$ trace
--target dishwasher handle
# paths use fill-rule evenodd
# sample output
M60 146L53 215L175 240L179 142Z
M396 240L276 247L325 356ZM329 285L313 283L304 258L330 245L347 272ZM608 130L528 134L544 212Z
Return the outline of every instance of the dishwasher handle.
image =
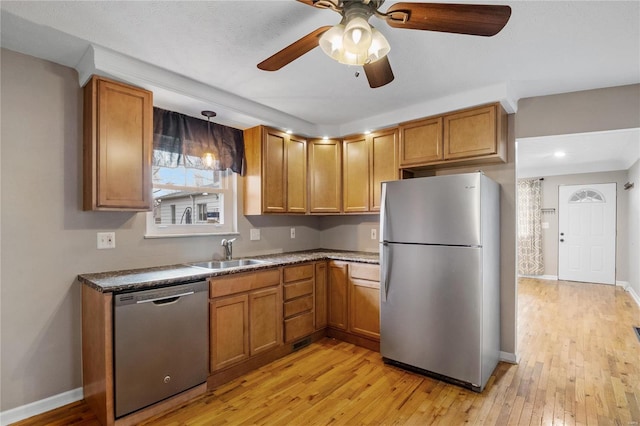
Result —
M140 300L136 301L136 304L139 304L152 302L157 305L165 305L177 302L180 297L186 296L194 294L194 291L187 292L174 295L162 297L153 298L144 300Z

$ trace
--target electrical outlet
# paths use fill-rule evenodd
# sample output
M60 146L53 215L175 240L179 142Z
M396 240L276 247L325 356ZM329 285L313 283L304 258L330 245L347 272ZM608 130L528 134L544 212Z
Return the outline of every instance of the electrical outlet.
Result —
M261 238L261 234L260 229L250 229L250 240L254 241L256 240L260 240Z
M295 230L296 229L292 227L291 229L290 227L290 237L291 239L295 239L296 235Z
M97 249L111 249L115 248L115 232L98 232L97 235Z
M371 234L370 237L372 240L376 240L377 238L377 230L376 228L372 228L371 230Z

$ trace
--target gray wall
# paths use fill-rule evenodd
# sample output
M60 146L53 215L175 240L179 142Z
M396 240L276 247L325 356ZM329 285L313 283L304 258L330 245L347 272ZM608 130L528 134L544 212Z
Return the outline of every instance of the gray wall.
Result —
M77 273L115 270L203 260L222 253L219 237L144 239L145 213L81 212L82 98L76 72L72 69L3 49L1 53L1 106L2 116L1 139L1 288L0 292L1 352L0 410L3 411L77 388L81 386L80 314L80 286L75 280ZM239 237L234 246L234 255L249 255L316 248L320 246L319 217L246 217L239 215ZM96 250L96 233L100 231L116 231L116 248L112 250ZM261 241L249 241L250 227L261 227ZM290 226L296 226L296 239L289 239ZM242 182L240 178L239 208L242 212Z
M321 231L320 242L321 247L336 249L375 252L379 252L379 214L373 215L333 216L326 216L321 219L320 226ZM376 229L376 240L371 240L371 230Z
M543 229L543 243L544 275L557 276L558 260L558 185L576 185L602 183L617 183L616 230L617 234L616 243L616 281L628 281L628 275L628 191L623 191L623 185L628 180L627 171L594 173L554 176L544 176L543 187L543 208L555 208L555 214L543 214L542 221L549 224L549 229Z
M534 137L589 132L633 128L640 127L640 84L630 85L545 96L521 99L518 103L518 110L516 116L516 138Z

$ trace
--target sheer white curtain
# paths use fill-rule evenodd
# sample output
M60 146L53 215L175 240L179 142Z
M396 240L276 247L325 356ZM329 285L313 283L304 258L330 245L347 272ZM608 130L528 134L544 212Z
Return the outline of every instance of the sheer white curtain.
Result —
M527 180L523 179L518 181L518 271L519 275L540 275L544 274L544 267L542 247L541 208L542 208L542 187L540 179Z

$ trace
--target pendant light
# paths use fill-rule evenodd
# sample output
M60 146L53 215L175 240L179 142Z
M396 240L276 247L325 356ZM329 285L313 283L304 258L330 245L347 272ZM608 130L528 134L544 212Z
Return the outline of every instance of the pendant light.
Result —
M206 151L203 156L202 159L203 164L208 168L214 168L216 161L215 156L212 152ZM207 125L208 132L206 133L210 134L210 119L218 114L210 110L206 110L200 113L207 118L208 127Z

